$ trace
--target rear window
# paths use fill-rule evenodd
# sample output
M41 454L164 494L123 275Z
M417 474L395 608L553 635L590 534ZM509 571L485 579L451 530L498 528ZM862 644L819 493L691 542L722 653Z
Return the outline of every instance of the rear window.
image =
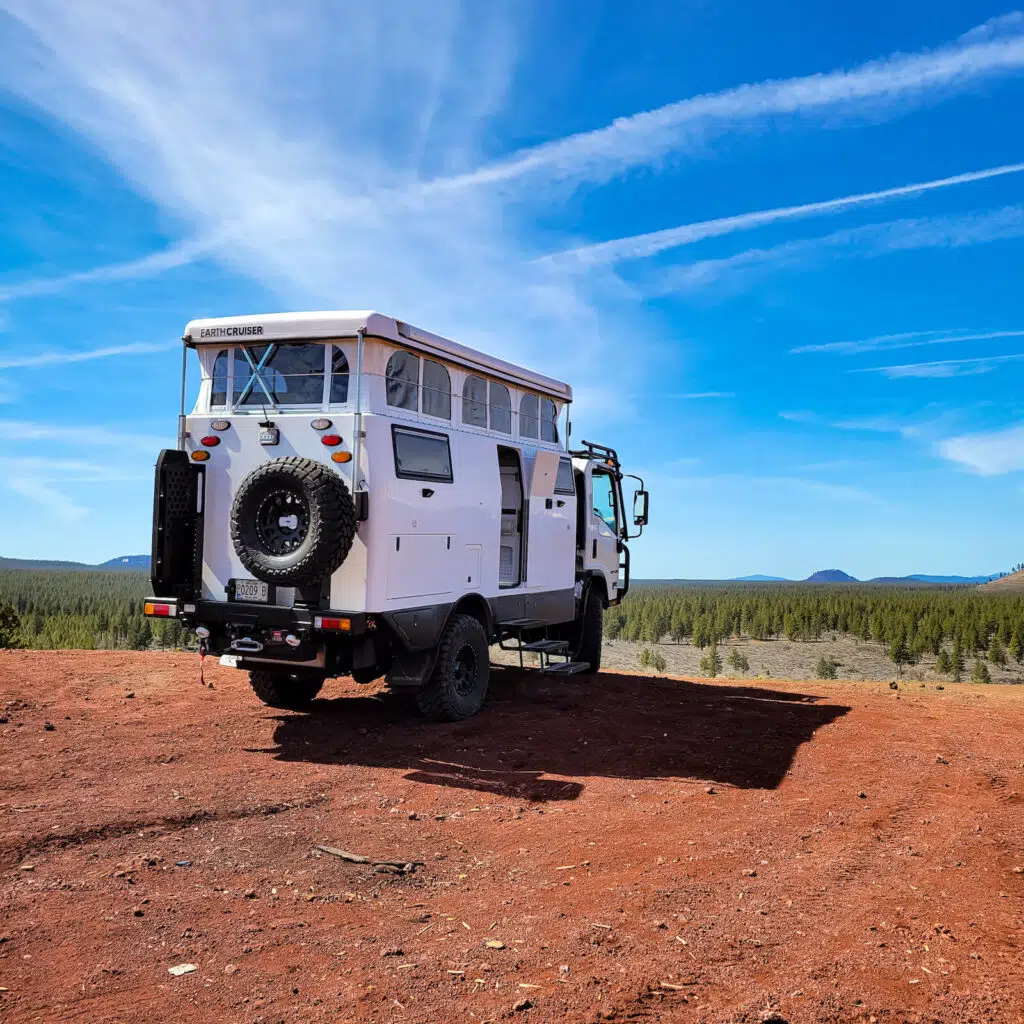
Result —
M575 487L573 469L569 459L560 459L554 489L555 493L570 495L575 495Z
M326 348L323 344L248 346L235 350L234 385L236 405L256 406L322 405L324 396L324 376Z
M447 435L392 425L396 476L400 478L417 479L452 483L453 477L449 441Z

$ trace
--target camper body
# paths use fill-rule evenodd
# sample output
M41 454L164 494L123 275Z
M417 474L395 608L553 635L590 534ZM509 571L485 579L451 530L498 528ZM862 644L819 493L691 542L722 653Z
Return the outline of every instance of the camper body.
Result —
M391 687L417 690L422 710L439 718L460 718L477 710L487 689L487 645L498 640L566 658L551 670L597 670L602 608L622 599L629 586L628 528L645 524L647 497L641 486L627 521L619 463L613 450L594 445L568 450L570 386L371 311L251 316L192 321L183 342L198 353L202 374L197 404L179 418L178 449L163 452L158 460L154 503L152 615L177 617L198 633L205 649L250 672L255 691L270 704L299 707L313 698L327 676L350 675L363 683L384 676Z

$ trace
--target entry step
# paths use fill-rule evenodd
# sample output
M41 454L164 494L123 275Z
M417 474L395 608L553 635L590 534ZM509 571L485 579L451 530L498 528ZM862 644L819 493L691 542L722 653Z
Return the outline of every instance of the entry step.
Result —
M542 627L547 625L546 621L538 619L525 617L506 620L498 623L500 628L518 630L536 628Z
M569 645L568 641L560 640L543 639L527 643L521 645L522 650L528 652L541 652L550 654L554 653L563 654L568 652Z
M570 661L566 662L549 665L544 669L545 674L562 675L573 675L582 673L590 670L590 664L586 662Z

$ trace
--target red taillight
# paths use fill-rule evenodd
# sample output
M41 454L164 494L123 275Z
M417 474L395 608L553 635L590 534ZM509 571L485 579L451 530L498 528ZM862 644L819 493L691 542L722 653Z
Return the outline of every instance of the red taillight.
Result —
M213 435L209 435L201 438L201 444L206 447L214 447L220 444L220 438Z
M314 628L321 630L351 631L351 620L347 618L317 616L314 619Z
M341 443L342 439L339 435L333 434L326 434L321 437L321 443L327 446L336 446Z
M144 607L144 613L146 616L159 617L176 617L176 606L171 604L151 602L145 602Z

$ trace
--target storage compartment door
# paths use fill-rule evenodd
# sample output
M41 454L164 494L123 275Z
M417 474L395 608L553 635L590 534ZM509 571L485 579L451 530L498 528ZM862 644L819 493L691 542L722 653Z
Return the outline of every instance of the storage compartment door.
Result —
M387 596L388 600L439 596L451 593L453 588L454 553L451 534L408 534L392 536L389 550L387 580Z

